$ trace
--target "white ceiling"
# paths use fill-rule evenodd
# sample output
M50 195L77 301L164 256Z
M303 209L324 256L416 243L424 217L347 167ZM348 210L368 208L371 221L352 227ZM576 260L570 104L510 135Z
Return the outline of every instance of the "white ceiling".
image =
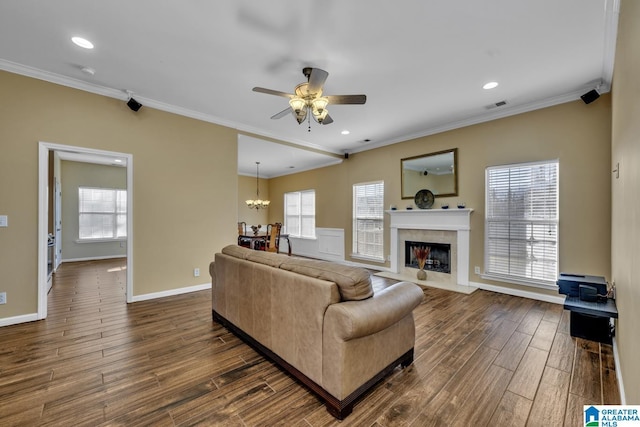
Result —
M261 161L261 176L273 177L339 161L344 152L357 152L413 138L573 100L589 90L609 91L612 75L619 0L466 0L433 2L422 0L291 1L221 0L212 1L128 0L93 1L79 0L1 0L0 5L0 69L10 71L125 100L128 91L147 108L157 108L235 128L245 135L239 139L239 173L255 175L255 161ZM334 123L322 126L315 123L298 125L292 115L273 121L270 117L288 106L287 99L251 91L255 85L290 93L305 79L301 71L306 65L330 72L324 88L325 94L367 94L366 105L328 105ZM88 51L71 44L70 37L78 35L89 39L96 47ZM496 89L484 90L481 85L489 81L500 82ZM96 71L92 76L80 70L86 66ZM505 106L494 107L499 101L507 101ZM288 144L275 144L273 138Z

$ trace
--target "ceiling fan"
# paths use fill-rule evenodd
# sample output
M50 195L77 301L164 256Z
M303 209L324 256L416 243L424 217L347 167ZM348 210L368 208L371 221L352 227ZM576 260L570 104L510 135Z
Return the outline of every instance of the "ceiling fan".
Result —
M290 107L272 116L271 119L280 119L289 113L293 114L299 124L308 119L312 116L317 123L324 125L332 123L333 119L328 115L327 104L365 104L366 100L366 95L333 95L323 96L323 86L328 76L328 72L318 68L305 67L302 71L308 82L299 83L295 88L294 94L258 87L254 87L252 91L289 98L289 103Z

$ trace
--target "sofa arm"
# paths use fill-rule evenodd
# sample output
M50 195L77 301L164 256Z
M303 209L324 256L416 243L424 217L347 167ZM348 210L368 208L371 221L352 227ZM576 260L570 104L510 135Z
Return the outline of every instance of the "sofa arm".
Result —
M215 261L211 261L209 265L209 273L212 278L215 278Z
M335 337L345 341L377 333L396 323L409 314L420 304L424 296L423 292L419 286L409 282L399 282L377 293L371 298L359 301L348 301L330 305L325 313L325 328L331 329Z

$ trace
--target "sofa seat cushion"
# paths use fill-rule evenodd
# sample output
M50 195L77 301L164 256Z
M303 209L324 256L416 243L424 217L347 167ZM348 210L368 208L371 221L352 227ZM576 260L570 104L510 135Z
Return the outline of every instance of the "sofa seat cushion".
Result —
M351 301L367 299L373 296L373 290L371 282L370 274L365 268L347 266L331 262L287 257L287 258L280 266L281 269L336 283L343 301Z

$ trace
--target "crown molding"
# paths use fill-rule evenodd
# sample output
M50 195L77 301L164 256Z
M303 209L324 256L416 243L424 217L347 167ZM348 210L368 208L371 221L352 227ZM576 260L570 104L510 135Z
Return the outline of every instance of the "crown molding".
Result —
M340 150L329 150L324 147L301 140L293 139L286 139L240 123L228 120L212 115L169 104L146 97L135 95L135 99L144 106L186 117L231 128L236 130L282 141L331 154L342 155ZM9 72L88 92L95 94L125 101L129 99L130 95L127 91L90 83L16 63L0 59L0 69Z
M595 88L600 94L610 92L613 75L620 5L620 0L606 0L605 5L604 40L601 77L597 84L590 82L584 85L580 89L565 94L521 105L509 105L456 120L429 128L423 131L377 142L347 150L351 153L355 153L465 127L577 100L586 92ZM136 95L136 100L148 107L190 118L223 126L258 136L285 142L330 154L343 155L344 150L334 150L298 139L285 139L280 136L233 121ZM0 69L10 72L108 97L126 101L131 96L124 90L107 87L64 76L0 59Z
M424 131L411 134L407 134L394 139L386 140L371 144L359 149L356 148L350 151L355 153L407 141L469 126L487 122L557 105L578 100L587 91L594 89L594 84L583 85L580 89L566 94L548 98L521 105L508 106L504 108L497 108L487 113L476 115L472 115L465 118L425 129ZM601 94L606 92L599 90Z

